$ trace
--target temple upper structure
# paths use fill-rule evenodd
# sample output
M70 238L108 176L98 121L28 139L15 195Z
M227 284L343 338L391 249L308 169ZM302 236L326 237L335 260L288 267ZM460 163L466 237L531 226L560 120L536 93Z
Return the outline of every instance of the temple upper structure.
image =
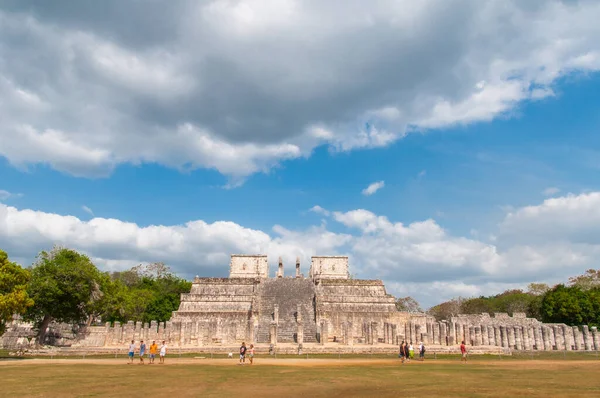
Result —
M231 255L230 268L230 278L268 278L269 270L268 260L266 255L254 255L234 254Z

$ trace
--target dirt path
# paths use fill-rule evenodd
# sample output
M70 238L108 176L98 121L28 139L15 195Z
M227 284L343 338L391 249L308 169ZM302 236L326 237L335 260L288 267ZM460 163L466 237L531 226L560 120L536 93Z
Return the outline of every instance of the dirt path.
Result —
M439 359L422 362L416 361L402 365L398 359L310 359L292 358L288 359L262 358L256 358L253 366L281 366L304 367L329 367L352 366L393 365L401 366L446 365L460 362L456 360L445 360ZM595 361L558 360L477 360L470 363L477 365L492 366L496 367L554 369L581 364L589 364ZM63 358L61 359L29 359L0 361L0 366L60 365L67 365L88 364L109 366L122 365L127 366L126 358L112 359L85 359ZM213 359L201 357L189 358L167 358L166 363L162 365L158 364L158 360L153 366L177 366L194 365L227 366L238 366L238 359ZM128 366L137 366L139 361L136 357L134 364ZM248 361L245 366L250 366ZM600 360L598 365L600 369Z

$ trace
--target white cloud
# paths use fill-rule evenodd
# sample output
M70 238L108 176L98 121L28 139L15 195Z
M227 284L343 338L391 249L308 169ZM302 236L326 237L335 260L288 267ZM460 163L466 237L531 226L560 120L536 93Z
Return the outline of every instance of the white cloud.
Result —
M13 198L18 198L24 196L20 193L12 193L8 191L0 189L0 200L7 200Z
M77 176L107 176L120 164L156 163L183 170L199 168L216 169L237 184L253 173L266 172L284 161L310 155L314 148L323 144L340 151L387 146L414 131L492 120L512 113L522 102L554 96L553 83L568 73L600 71L600 3L593 1L566 2L557 0L532 5L521 1L451 3L443 1L314 2L249 0L242 1L168 2L106 1L100 13L92 3L55 5L24 0L2 4L0 12L0 155L19 168L41 163Z
M560 189L556 187L549 187L545 189L544 189L542 193L545 196L552 196L560 192Z
M362 190L362 194L366 196L368 196L372 195L385 186L385 182L383 181L379 181L377 182L371 183L368 187Z
M276 224L270 232L248 228L230 221L207 222L198 219L181 225L154 225L142 226L126 221L96 217L86 222L76 217L18 208L0 204L0 247L15 258L32 261L38 251L59 243L86 252L104 270L125 269L142 262L164 261L182 276L227 276L230 253L266 253L273 262L282 255L287 272L292 272L296 256L301 258L303 272L307 274L311 255L341 254L350 256L351 272L360 278L383 279L389 292L398 296L413 295L426 307L454 296L486 295L498 293L505 289L525 286L532 281L554 283L582 273L585 269L597 266L596 260L600 254L600 216L596 211L600 206L600 191L549 199L540 204L516 209L507 215L498 228L498 236L486 243L478 238L487 235L478 230L471 238L454 235L432 219L404 224L363 209L329 213L332 220L338 223L333 233L324 223L301 230L292 230ZM328 211L316 205L311 210L326 216Z
M327 216L331 215L329 214L331 213L327 210L318 205L316 205L309 209L310 210L308 211Z

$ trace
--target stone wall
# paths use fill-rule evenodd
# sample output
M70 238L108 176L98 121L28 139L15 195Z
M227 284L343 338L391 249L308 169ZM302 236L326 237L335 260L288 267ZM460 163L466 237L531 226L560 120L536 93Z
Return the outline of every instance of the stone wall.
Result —
M255 277L266 278L269 276L269 269L268 260L266 255L231 255L230 266L230 278L257 278Z
M310 276L314 279L349 279L348 257L342 256L313 256L311 259Z

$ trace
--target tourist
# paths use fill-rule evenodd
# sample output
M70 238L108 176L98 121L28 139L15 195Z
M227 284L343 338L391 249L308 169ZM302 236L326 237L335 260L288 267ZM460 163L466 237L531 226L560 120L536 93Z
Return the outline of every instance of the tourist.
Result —
M405 343L406 342L402 341L400 347L399 358L401 358L401 362L404 363L405 359Z
M142 339L140 342L140 353L139 351L140 364L144 364L144 357L146 349L146 345Z
M419 356L421 361L424 361L425 353L425 349L426 351L424 344L421 342L419 346Z
M149 355L150 359L149 364L154 364L156 354L158 349L157 345L155 341L153 341L149 349Z
M167 350L167 345L166 347L165 341L162 341L162 344L160 348L159 355L160 356L159 360L159 364L164 364L164 362Z
M464 339L461 343L460 347L461 353L461 363L463 360L466 364L467 360L467 351Z
M414 357L414 348L412 342L412 340L409 345L409 359L413 359Z
M251 344L249 350L249 357L251 366L253 364L253 360L255 351L254 346L255 345Z
M406 362L410 362L410 356L409 347L408 343L405 343L404 346L404 354L406 361Z
M245 362L245 356L247 348L246 347L245 342L242 342L242 344L240 348L240 365L243 365Z
M129 364L133 363L134 355L136 346L134 340L132 340L130 346L129 344L128 360L128 364Z

